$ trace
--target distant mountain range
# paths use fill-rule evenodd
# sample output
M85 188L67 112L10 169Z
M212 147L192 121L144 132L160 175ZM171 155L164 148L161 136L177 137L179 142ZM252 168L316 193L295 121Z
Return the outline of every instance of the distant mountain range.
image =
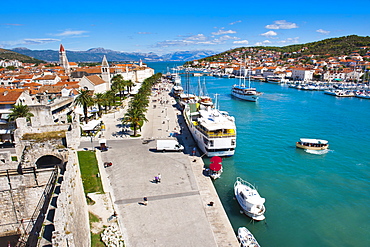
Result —
M210 56L215 54L215 52L207 50L189 51L181 51L167 54L163 55L158 55L152 52L148 53L127 52L115 51L107 49L101 48L93 48L86 51L66 51L67 57L70 62L101 62L104 55L106 55L108 61L137 61L141 60L149 62L164 61L190 61ZM15 48L10 51L19 53L30 57L49 62L59 62L59 51L53 50L32 50L25 48Z
M27 56L11 50L8 50L0 48L0 60L17 60L26 63L39 63L43 62L43 61L36 59L32 57Z

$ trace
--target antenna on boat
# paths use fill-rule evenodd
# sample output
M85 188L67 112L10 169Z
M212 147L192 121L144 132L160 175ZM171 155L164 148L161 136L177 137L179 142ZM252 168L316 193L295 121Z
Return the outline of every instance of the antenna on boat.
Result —
M215 109L217 109L218 111L219 107L218 95L220 95L216 93L215 96Z

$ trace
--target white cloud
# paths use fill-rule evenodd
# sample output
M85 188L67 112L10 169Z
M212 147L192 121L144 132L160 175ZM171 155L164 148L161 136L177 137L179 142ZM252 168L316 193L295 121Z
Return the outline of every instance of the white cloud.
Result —
M265 28L270 29L289 29L298 28L298 26L294 23L288 22L285 20L276 20L278 21L274 21L274 24L266 25Z
M154 47L161 47L178 46L184 46L189 45L194 43L192 41L180 40L165 40L167 41L162 41L157 43Z
M322 34L329 34L330 32L331 31L327 31L322 29L319 29L315 31Z
M59 42L60 40L61 39L44 38L40 38L38 39L26 39L14 41L5 41L0 43L0 47L12 47L30 45L36 45L50 43L55 42Z
M299 43L299 37L294 37L296 38L288 38L285 40L278 41L278 43L284 44Z
M149 34L153 34L150 32L137 32L137 34L142 34L144 35Z
M212 35L216 35L231 34L236 33L236 31L230 30L220 30L216 32L212 32Z
M207 39L207 37L203 34L198 34L196 35L190 36L186 38L186 40L201 41L203 41Z
M67 30L63 32L58 34L55 34L55 36L72 36L79 35L89 32L87 31L81 31L83 30L77 31L77 30L75 31Z
M267 44L271 44L272 42L268 40L265 40L261 42L257 42L256 41L255 46L262 46Z
M265 33L259 34L262 36L270 37L271 36L275 36L278 34L274 31L268 31Z
M236 40L240 39L240 38L227 35L223 35L225 36L222 36L217 39L214 40L218 40L221 41L232 40Z
M232 25L243 22L240 20L230 23L228 24L230 25Z
M234 41L233 44L242 44L246 45L250 43L249 42L248 40L242 40L238 41Z
M60 41L60 39L42 38L40 39L25 39L23 40L23 44L28 44L32 45L37 44L42 44L49 43L53 42Z
M179 36L180 40L167 40L159 42L154 45L154 47L158 48L159 47L179 46L200 45L212 45L223 44L227 42L229 40L236 40L240 39L240 38L233 36L227 35L217 36L217 38L215 38L215 36L208 37L203 34L195 34L197 35L187 36ZM217 33L217 35L221 35L221 32L226 34L230 33L234 33L235 32L230 30L228 31L223 31L221 28Z

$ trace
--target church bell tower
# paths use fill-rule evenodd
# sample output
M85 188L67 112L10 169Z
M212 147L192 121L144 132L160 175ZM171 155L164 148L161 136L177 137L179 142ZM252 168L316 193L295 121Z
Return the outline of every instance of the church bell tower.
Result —
M70 68L68 60L66 54L66 52L62 44L60 46L59 57L59 61L60 67L61 65L64 69L66 74L69 75L70 73Z
M102 61L101 72L101 76L104 81L107 82L107 90L110 90L111 86L110 76L110 72L109 63L108 64L105 54Z

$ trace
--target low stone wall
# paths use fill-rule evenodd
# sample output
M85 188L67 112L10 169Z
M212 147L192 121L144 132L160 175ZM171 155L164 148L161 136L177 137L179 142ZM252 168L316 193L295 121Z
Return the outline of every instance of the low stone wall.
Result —
M54 222L55 231L53 233L53 246L68 246L89 247L91 242L90 237L90 231L87 205L84 193L82 181L78 163L77 155L75 151L71 151L68 157L68 161L61 188L61 192L58 197L57 204L58 206L55 213Z

